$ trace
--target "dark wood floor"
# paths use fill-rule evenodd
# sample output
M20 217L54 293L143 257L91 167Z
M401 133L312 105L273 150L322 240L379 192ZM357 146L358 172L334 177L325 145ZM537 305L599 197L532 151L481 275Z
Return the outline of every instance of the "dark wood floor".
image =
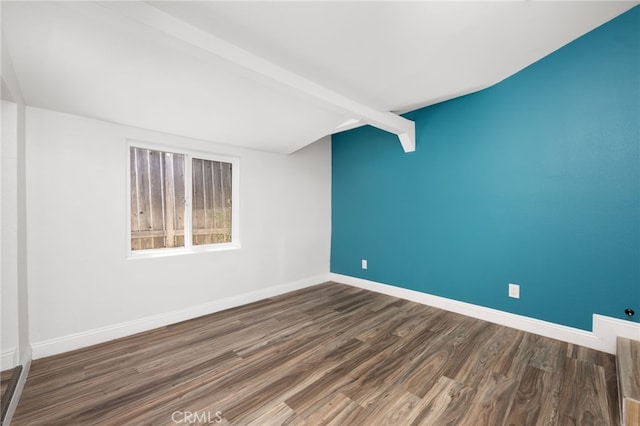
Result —
M0 372L0 395L4 395L12 376L13 370L14 369L8 369Z
M0 425L2 420L3 420L8 407L9 399L8 401L9 395L6 393L7 391L13 375L13 369L8 369L0 372Z
M329 283L70 353L34 361L13 425L231 424L236 425L378 425L618 425L615 360L611 355L398 299L334 283Z

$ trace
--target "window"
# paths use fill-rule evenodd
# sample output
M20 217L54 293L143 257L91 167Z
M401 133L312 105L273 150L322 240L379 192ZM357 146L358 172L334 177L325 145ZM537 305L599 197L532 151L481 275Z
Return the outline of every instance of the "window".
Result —
M225 243L231 242L232 225L232 202L231 195L232 163L192 158L192 197L193 201L192 216L192 239L194 245Z
M238 160L234 158L219 157L175 150L160 150L143 146L129 145L130 227L130 242L129 251L132 255L161 253L166 254L239 247L237 215L237 178Z

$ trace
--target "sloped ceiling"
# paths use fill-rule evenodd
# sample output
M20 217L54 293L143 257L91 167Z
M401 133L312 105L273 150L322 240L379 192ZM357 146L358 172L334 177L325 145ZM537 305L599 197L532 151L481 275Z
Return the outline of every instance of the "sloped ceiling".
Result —
M396 114L489 87L638 4L632 2L209 2L2 2L2 31L26 104L174 134L281 153L290 153L322 137L366 122L398 134L402 133L404 124Z

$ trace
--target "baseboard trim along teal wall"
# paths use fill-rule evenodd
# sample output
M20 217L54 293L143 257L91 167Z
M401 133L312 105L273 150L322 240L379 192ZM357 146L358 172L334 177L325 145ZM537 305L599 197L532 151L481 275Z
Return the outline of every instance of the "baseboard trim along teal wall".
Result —
M594 314L637 323L640 317L640 5L623 14L486 90L404 114L416 123L416 152L404 154L395 136L368 126L332 135L332 223L331 272L406 289L590 332ZM520 284L520 299L508 298L508 283ZM630 319L624 312L628 307L636 312ZM362 268L361 260L367 259L367 269Z
M391 285L384 284L337 274L331 274L330 279L335 282L404 299L497 324L586 347L612 354L616 354L616 340L618 336L634 339L640 338L640 324L632 322L595 314L592 319L593 325L593 332L586 331L519 315L428 294Z

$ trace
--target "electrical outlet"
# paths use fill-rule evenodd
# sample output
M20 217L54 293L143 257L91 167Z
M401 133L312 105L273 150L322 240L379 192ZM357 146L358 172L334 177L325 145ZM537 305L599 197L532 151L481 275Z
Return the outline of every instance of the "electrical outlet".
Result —
M509 283L508 289L508 293L509 297L519 299L520 297L520 285L516 284Z
M366 259L362 259L361 263L362 269L365 269L366 270L368 266L368 263Z

